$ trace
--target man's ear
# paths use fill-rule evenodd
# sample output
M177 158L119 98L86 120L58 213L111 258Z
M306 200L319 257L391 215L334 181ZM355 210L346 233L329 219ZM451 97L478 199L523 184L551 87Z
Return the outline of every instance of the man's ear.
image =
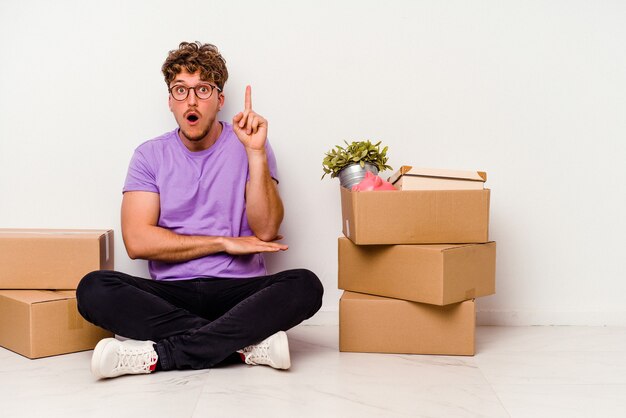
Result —
M171 112L172 110L173 112L172 105L172 96L170 95L168 95L168 106Z
M218 100L218 111L219 111L223 108L225 100L225 97L223 93L219 93Z

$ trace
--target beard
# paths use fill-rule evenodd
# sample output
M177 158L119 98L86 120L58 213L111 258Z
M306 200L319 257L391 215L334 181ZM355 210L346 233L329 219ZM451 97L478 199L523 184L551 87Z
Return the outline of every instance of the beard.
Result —
M181 134L182 133L185 137L185 138L191 142L198 142L202 140L208 135L210 129L210 125L194 135L187 130L180 127Z

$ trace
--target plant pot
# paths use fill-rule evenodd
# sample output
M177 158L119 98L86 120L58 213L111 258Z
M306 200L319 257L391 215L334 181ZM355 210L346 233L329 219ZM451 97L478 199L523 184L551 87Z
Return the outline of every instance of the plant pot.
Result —
M348 165L348 166L341 170L338 175L340 182L341 186L351 190L353 186L361 182L365 176L367 171L371 172L376 175L378 174L378 169L375 164L365 163L364 167L362 168L359 163Z

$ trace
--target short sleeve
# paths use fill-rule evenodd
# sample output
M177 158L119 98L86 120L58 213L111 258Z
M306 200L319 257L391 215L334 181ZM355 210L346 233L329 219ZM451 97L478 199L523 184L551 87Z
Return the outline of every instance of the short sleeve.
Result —
M139 147L134 153L129 166L123 189L123 192L132 191L145 191L159 193L158 187L156 183L156 175L153 168Z

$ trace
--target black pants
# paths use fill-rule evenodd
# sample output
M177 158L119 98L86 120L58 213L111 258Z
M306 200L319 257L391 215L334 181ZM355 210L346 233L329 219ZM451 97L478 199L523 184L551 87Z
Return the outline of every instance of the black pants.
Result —
M88 274L81 281L77 289L78 310L87 321L124 337L139 340L155 340L160 369L201 369L213 367L244 347L256 343L281 330L290 329L316 313L321 306L323 287L316 275L308 270L287 270L273 275L241 279L202 278L178 281L159 281L149 280L114 271L96 271Z

